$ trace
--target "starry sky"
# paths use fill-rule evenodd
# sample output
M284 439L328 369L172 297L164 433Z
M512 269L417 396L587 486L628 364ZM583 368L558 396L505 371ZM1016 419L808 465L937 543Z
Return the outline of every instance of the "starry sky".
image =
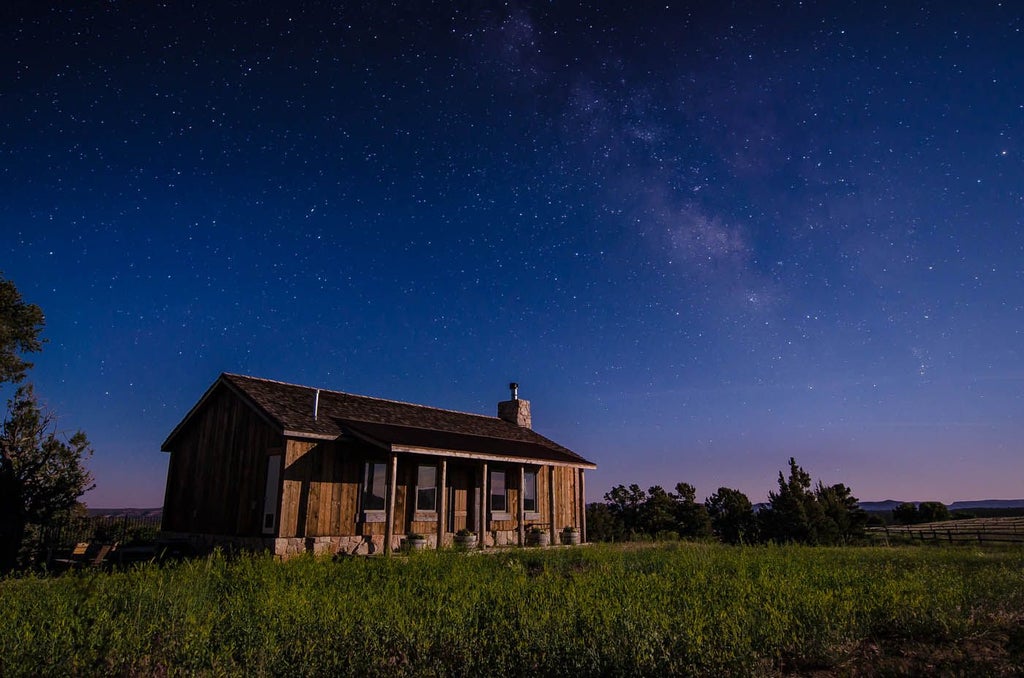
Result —
M47 314L46 345L30 378L65 430L84 429L96 448L90 507L161 505L167 460L159 444L222 370L490 415L513 380L533 406L534 428L599 464L587 477L590 501L617 484L694 484L700 498L728 485L761 502L790 456L825 483L845 482L862 499L941 500L1024 497L1024 8L1013 2L733 2L697 3L166 3L6 3L0 11L0 271Z

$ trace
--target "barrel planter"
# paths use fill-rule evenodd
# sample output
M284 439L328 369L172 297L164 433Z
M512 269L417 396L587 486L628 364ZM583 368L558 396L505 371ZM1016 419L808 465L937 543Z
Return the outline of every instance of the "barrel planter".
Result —
M539 530L532 530L527 533L527 545L532 546L545 547L550 545L550 536L547 531Z
M565 529L560 532L560 540L563 545L580 545L580 532L574 528L572 529Z
M427 538L422 535L413 534L406 537L405 544L408 550L413 551L424 550L427 546Z
M456 548L469 550L475 548L477 544L477 535L474 533L463 533L465 534L456 533L453 538L453 543Z

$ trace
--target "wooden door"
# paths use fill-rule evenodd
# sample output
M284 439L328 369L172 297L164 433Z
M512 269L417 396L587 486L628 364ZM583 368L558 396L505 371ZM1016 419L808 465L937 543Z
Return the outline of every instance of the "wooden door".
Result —
M462 529L474 530L474 513L473 506L470 500L472 483L472 474L470 469L457 466L449 466L448 502L447 528L449 532L454 533Z

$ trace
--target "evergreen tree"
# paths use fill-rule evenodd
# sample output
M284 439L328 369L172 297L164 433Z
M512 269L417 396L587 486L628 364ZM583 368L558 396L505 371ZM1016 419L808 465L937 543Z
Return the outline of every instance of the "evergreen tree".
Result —
M38 306L24 302L18 290L12 282L0 277L0 384L11 382L17 383L23 380L27 371L33 365L23 358L21 354L37 352L42 348L42 341L39 336L44 323L43 313Z
M759 514L762 532L765 538L780 543L794 542L808 544L817 544L819 540L817 532L824 514L811 488L811 476L790 457L789 461L790 473L787 479L780 470L778 478L778 492L769 492L769 506Z
M42 411L30 384L18 388L8 403L6 417L0 426L0 572L8 571L18 564L18 555L29 531L35 533L66 518L80 496L91 487L91 477L82 462L93 453L85 435L79 431L65 441L57 436L52 415ZM43 341L38 337L44 324L43 313L37 305L25 303L13 282L0 277L0 384L22 382L32 365L22 354L40 351Z
M820 481L814 493L822 511L820 522L816 532L818 543L827 544L848 544L858 539L863 538L869 515L859 506L858 499L852 495L851 489L841 483L826 487Z
M42 411L31 386L21 386L8 404L7 417L0 426L0 571L10 570L18 564L18 554L29 526L50 526L67 517L81 495L91 488L91 476L82 463L93 453L86 436L80 430L65 441L58 437L52 416Z

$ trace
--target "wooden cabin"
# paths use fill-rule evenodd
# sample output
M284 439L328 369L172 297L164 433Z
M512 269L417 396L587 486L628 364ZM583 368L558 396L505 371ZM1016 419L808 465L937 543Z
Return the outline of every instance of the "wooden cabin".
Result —
M396 549L409 534L425 535L432 547L448 546L460 529L476 533L478 548L525 544L530 528L544 530L554 545L564 527L575 527L586 540L584 471L596 465L532 430L529 401L519 399L514 383L510 400L499 403L496 418L225 373L220 376L167 438L161 449L170 453L163 517L163 531L206 547L218 544L265 550L284 556L302 552L367 554Z

